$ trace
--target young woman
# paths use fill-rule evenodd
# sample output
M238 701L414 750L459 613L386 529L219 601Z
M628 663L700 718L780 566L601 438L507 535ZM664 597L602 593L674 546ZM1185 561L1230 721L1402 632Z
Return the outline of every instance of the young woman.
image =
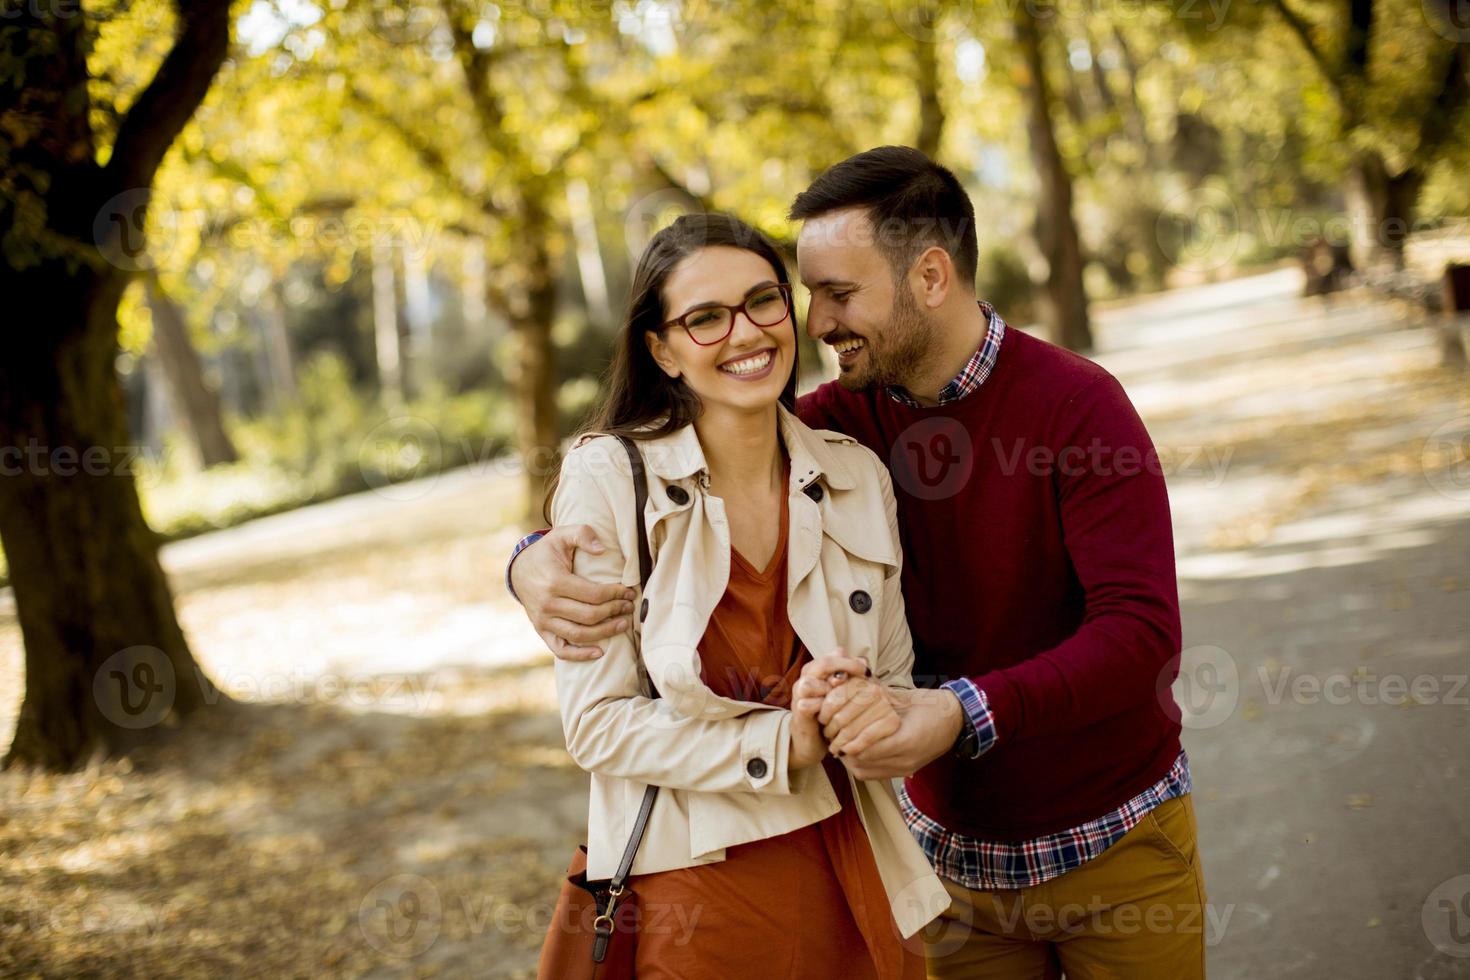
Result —
M922 945L907 940L948 905L948 896L905 826L890 782L855 780L828 750L816 715L833 684L870 685L872 711L891 711L878 686L911 687L912 642L904 616L895 503L888 474L879 458L847 436L807 428L794 415L797 351L790 281L776 249L758 232L727 216L691 214L656 235L640 259L602 413L568 453L549 505L553 524L589 524L607 546L601 554L578 551L574 571L590 580L636 586L639 578L634 486L625 449L611 434L634 437L643 456L650 491L643 511L655 568L634 609L635 629L607 640L599 660L556 662L556 680L568 750L592 778L587 874L593 879L610 877L623 851L647 785L661 786L629 883L642 910L636 953L639 977L924 977Z

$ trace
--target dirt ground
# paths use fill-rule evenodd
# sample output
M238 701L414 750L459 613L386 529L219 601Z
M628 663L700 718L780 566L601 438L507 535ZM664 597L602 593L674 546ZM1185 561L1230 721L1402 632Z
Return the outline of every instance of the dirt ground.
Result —
M490 462L430 480L285 514L165 549L182 620L207 676L232 698L144 751L67 776L0 773L0 976L163 977L241 976L530 977L561 871L585 823L586 780L563 752L549 659L502 586L516 481L505 465ZM1463 759L1470 737L1470 690L1450 691L1470 666L1470 378L1438 371L1433 330L1395 307L1359 296L1300 301L1292 272L1165 294L1100 314L1100 360L1122 379L1170 462L1187 645L1181 684L1212 912L1210 968L1213 977L1470 977L1470 793ZM0 592L0 740L9 738L24 676L12 598ZM1400 697L1384 687L1388 676L1433 681Z

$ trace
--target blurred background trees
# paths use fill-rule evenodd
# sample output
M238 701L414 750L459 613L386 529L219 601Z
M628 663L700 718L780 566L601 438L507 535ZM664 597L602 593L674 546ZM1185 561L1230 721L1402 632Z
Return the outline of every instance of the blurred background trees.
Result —
M0 88L0 276L12 301L0 380L0 445L142 449L118 475L64 475L51 463L0 477L0 529L34 672L14 756L64 766L117 733L98 717L81 722L81 691L104 658L138 646L161 650L180 674L194 676L157 564L156 541L463 464L506 466L524 474L518 511L534 515L561 443L596 399L633 261L652 233L682 210L727 209L767 231L790 253L789 200L827 165L878 143L915 144L953 168L973 192L982 246L978 289L1009 321L1079 350L1090 348L1089 304L1295 257L1318 242L1351 243L1359 269L1413 270L1415 237L1451 231L1470 213L1469 25L1438 0L997 3L884 0L539 0L522 4L473 0L86 0L62 5L3 0ZM825 351L803 344L804 388L831 374Z

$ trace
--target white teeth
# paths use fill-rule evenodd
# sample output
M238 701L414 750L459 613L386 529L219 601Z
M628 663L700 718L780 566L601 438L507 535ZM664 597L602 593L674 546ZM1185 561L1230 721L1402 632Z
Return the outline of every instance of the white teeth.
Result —
M746 375L762 371L769 365L771 358L771 352L767 351L758 355L734 363L720 366L720 370L737 375Z
M839 354L843 354L852 352L866 345L864 340L856 338L852 338L833 345L835 351Z

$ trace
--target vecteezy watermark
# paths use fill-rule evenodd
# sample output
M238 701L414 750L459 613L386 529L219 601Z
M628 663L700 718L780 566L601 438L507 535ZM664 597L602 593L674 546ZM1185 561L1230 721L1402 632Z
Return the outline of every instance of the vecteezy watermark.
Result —
M1422 470L1431 487L1448 498L1461 501L1470 500L1470 416L1449 420L1439 426L1427 437L1421 453Z
M127 272L141 272L165 266L184 240L209 238L235 250L272 251L291 245L309 244L319 248L364 250L374 247L396 247L415 259L428 255L439 229L408 214L303 213L279 218L260 214L239 216L223 227L216 227L208 209L182 207L153 188L132 188L110 198L94 215L93 239L101 256L110 264Z
M1221 188L1208 185L1177 194L1165 202L1156 223L1156 239L1165 258L1173 265L1206 271L1220 269L1235 257L1240 229L1240 219L1233 198Z
M120 728L139 729L151 727L163 721L172 709L177 689L175 674L172 663L164 652L156 647L141 645L124 649L108 657L94 673L92 688L94 700L104 718Z
M140 485L146 485L148 475L162 472L163 466L144 467L137 465L141 459L153 462L142 447L134 446L109 447L93 445L88 446L50 445L29 436L23 445L0 446L0 477L14 477L24 475L40 477L62 477L85 476L94 477L130 475L140 480Z
M624 215L624 242L630 257L640 256L654 235L682 215L704 213L697 200L684 190L669 187L641 196L629 206Z
M839 247L875 247L890 253L912 252L917 248L931 245L952 246L961 239L972 219L938 217L902 218L895 217L884 219L875 224L868 219L806 224L801 231L801 241L805 244Z
M966 427L951 418L937 417L913 423L898 435L890 449L889 468L896 484L912 496L926 500L946 499L964 490L973 479L996 473L1007 478L1023 472L1033 477L1096 478L1130 477L1145 473L1162 477L1202 474L1211 489L1224 484L1235 447L1201 446L1145 447L1136 445L1112 445L1095 436L1086 444L1059 447L1018 438L1007 441L992 436L978 454Z
M915 422L898 435L890 449L889 468L895 482L911 496L925 501L951 498L969 485L977 461L968 428L953 418L937 417Z
M370 945L387 955L411 960L427 951L446 930L455 935L479 936L492 932L543 937L553 929L568 934L593 934L596 911L589 904L580 909L543 902L524 904L500 899L488 893L444 893L429 878L405 872L388 877L372 885L359 904L357 914L359 930ZM670 936L675 947L689 944L705 907L701 904L640 902L624 904L616 918L617 928L648 936Z
M978 900L989 905L978 910L965 902L954 902L922 930L927 958L937 962L962 949L977 926L976 919L983 915L986 920L995 922L1002 935L1064 939L1071 936L1202 935L1206 946L1216 946L1222 941L1235 912L1236 904L1149 902L1121 904L1099 895L1085 901L1047 902L984 893Z
M919 42L934 43L955 40L968 35L976 5L971 3L950 3L943 0L887 0L890 16L903 32Z
M0 935L14 929L28 935L40 937L49 935L72 938L89 933L104 933L110 938L120 941L133 937L144 939L160 935L165 927L162 911L158 908L131 901L111 900L57 903L24 909L0 907Z
M6 0L0 7L0 23L25 17L43 21L57 19L65 19L82 15L81 0Z
M1207 486L1214 488L1223 485L1235 447L1185 446L1144 448L1136 445L1112 446L1096 436L1084 445L1068 445L1059 449L1048 445L1030 443L1020 437L1007 443L996 437L991 437L990 446L1001 473L1007 477L1023 470L1033 476L1059 475L1066 478L1093 477L1128 477L1146 473L1156 476L1172 476L1187 473L1201 473L1207 475Z
M216 681L195 665L193 679L205 704L214 705L224 697L255 702L312 702L354 709L373 709L402 714L425 716L434 709L436 694L434 675L404 674L366 674L346 675L329 671L318 672L294 671L229 674ZM92 694L101 714L121 728L144 729L165 722L178 695L178 677L168 655L154 646L140 645L124 649L108 657L93 674Z
M1101 15L1110 23L1153 17L1168 10L1175 19L1200 23L1208 33L1217 30L1223 25L1233 0L1170 0L1164 3L1153 4L1140 0L1000 0L985 4L985 11L999 10L1007 18L1014 18L1022 9L1032 19L1043 22L1066 16ZM971 31L971 25L979 22L981 0L960 0L956 3L937 0L885 0L894 20L906 34L919 41L929 43L954 40Z
M1436 949L1448 956L1460 958L1470 958L1470 874L1462 874L1443 881L1429 893L1421 907L1421 924L1425 935Z
M44 23L81 17L84 13L82 0L5 0L0 5L0 25L21 20ZM127 4L112 8L118 12L105 14L108 19L127 17L131 25L146 32L161 30L165 27L170 14L169 5L153 4Z
M1422 9L1428 24L1436 33L1448 40L1461 44L1470 43L1470 3L1465 0L1422 0Z
M98 210L93 222L93 239L102 257L116 268L129 272L138 272L154 269L165 263L180 241L180 212L156 191L149 188L131 188L113 196ZM152 218L151 236L147 227L150 214Z
M1216 945L1223 937L1235 908L1234 903L1218 908L1211 903L1126 902L1120 904L1097 895L1084 902L1053 903L1024 900L1019 895L1004 899L999 895L987 896L1003 929L1008 934L1018 933L1022 924L1031 935L1050 935L1065 936L1071 934L1107 935L1170 934L1205 935L1206 945Z
M443 465L443 446L438 429L425 419L413 416L397 416L378 424L365 437L359 448L358 456L359 470L366 484L378 494L393 500L411 500L422 496L431 490Z
M1298 705L1326 704L1339 706L1349 704L1398 706L1408 704L1431 705L1470 706L1470 674L1421 674L1410 676L1394 673L1378 674L1362 666L1352 673L1334 672L1325 675L1297 672L1288 666L1278 669L1274 674L1264 665L1256 669L1268 704L1277 705L1288 699Z
M367 942L379 951L392 956L411 958L428 950L439 936L443 923L443 907L438 889L427 878L413 874L397 874L379 881L364 896L359 904L357 919L360 931Z
M393 44L411 44L425 40L442 22L437 5L411 0L366 0L369 30Z
M1290 208L1241 208L1227 190L1217 184L1208 184L1173 195L1164 205L1156 222L1156 239L1165 258L1173 265L1205 272L1230 264L1247 238L1277 250L1302 249L1321 243L1345 246L1360 242L1376 242L1385 246L1400 245L1414 234L1435 228L1429 218L1406 219L1395 217L1376 219L1366 214L1327 214Z
M206 703L214 704L222 693L234 699L255 702L311 702L355 709L372 709L393 713L425 716L433 709L436 695L434 674L361 674L349 675L328 671L319 673L287 671L283 672L237 673L212 680L199 673Z
M1232 716L1239 701L1241 689L1240 674L1234 657L1220 646L1198 645L1184 649L1178 658L1170 661L1159 674L1156 683L1156 695L1161 706L1171 718L1177 718L1184 728L1194 730L1209 729L1224 723Z

